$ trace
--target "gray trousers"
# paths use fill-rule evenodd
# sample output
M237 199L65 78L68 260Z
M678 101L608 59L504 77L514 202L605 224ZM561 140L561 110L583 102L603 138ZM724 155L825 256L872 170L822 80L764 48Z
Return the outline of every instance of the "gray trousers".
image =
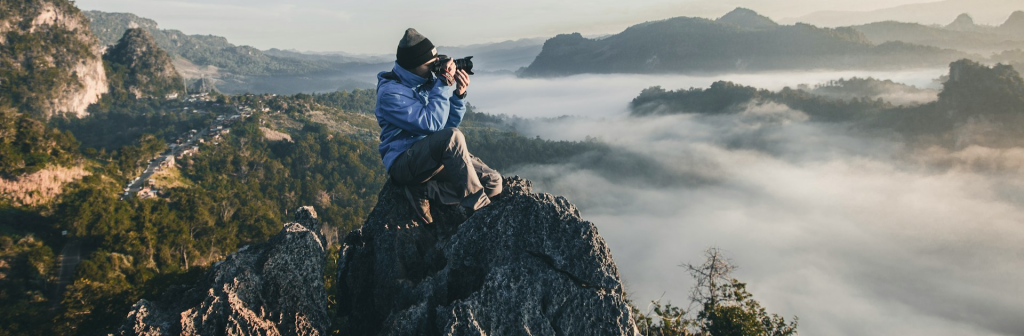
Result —
M390 167L389 174L393 182L400 185L425 184L428 198L449 205L457 204L477 210L490 203L490 198L500 194L502 190L502 178L500 174L469 153L464 136L458 128L445 128L416 142L408 149L397 157Z

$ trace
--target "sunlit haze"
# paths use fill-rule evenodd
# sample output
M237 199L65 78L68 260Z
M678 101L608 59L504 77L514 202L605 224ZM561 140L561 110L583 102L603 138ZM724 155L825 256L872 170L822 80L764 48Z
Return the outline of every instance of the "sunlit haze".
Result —
M81 0L76 3L81 9L111 12L128 12L158 21L163 29L177 29L190 34L212 34L226 37L235 44L249 45L262 49L276 48L315 51L342 51L354 53L392 54L405 28L415 27L438 45L454 46L538 37L548 37L563 33L579 32L586 35L614 34L636 23L680 16L716 18L737 7L746 7L780 21L822 11L867 11L908 4L934 2L929 0L876 0L854 1L828 0L732 0L728 1L698 0L669 1L657 0L615 1L499 1L487 2L450 0L414 3L393 0L373 1L344 1L304 0L286 2L258 0L252 1L231 0L221 1L180 0L174 1L147 0ZM980 23L993 24L1001 22L1015 6L1005 1L995 6L980 3L1000 0L984 0L960 5L966 13L969 7L982 7L986 11L1006 13L987 22L978 19ZM956 14L945 14L946 18L933 19L938 22L952 22Z

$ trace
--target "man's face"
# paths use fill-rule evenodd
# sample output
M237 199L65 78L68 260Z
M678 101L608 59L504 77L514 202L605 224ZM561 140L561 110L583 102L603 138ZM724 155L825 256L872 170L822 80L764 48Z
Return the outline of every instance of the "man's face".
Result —
M433 63L438 61L438 57L433 57L432 59L421 65L412 70L413 73L420 76L424 78L429 78L430 68Z

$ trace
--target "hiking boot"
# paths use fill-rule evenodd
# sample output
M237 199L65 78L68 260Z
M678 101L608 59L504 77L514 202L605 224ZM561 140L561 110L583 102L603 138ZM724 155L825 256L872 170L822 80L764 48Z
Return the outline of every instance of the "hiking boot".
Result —
M418 223L428 224L432 223L432 217L430 213L430 205L427 197L425 185L420 184L415 185L411 185L404 188L406 198L410 201L417 218L414 218L414 222L420 222Z

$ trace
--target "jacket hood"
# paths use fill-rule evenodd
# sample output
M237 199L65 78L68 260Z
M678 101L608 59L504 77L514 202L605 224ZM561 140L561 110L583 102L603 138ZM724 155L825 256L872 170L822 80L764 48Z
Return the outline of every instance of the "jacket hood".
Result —
M393 66L392 72L398 77L401 84L411 88L414 88L435 79L435 75L430 71L430 78L423 78L407 70L399 65L396 60ZM378 74L378 90L380 85L384 81L383 75L387 72L382 72Z

